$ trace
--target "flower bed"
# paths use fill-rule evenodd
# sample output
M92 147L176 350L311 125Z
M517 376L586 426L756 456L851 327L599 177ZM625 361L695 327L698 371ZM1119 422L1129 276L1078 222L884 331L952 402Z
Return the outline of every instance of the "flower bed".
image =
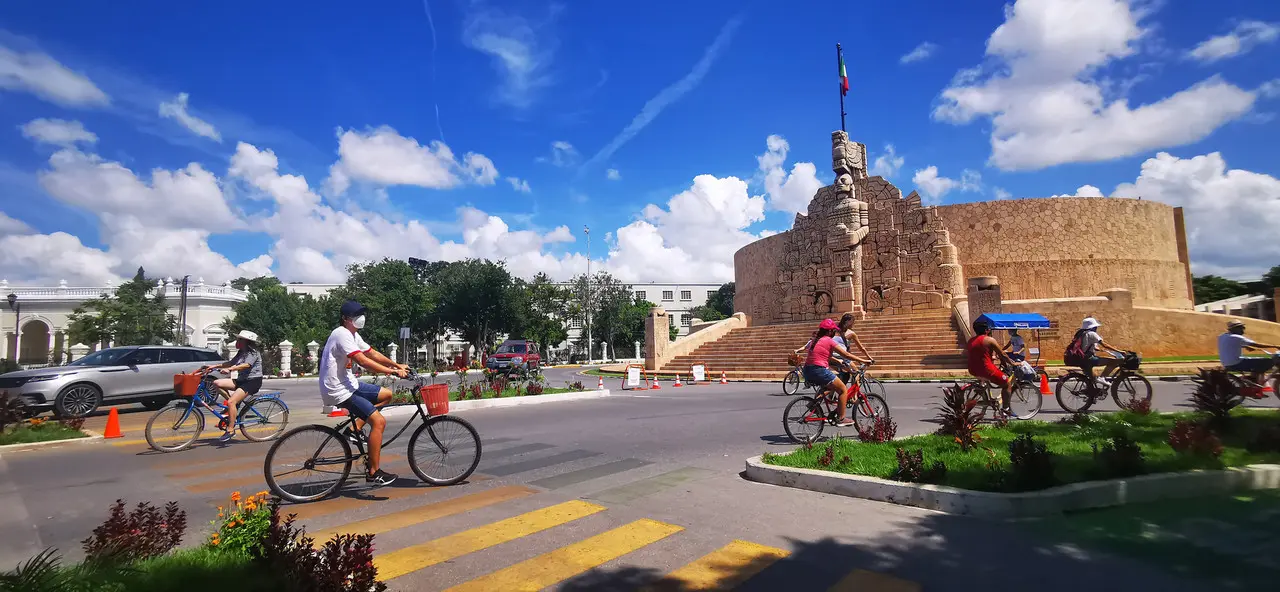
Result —
M1280 414L1273 410L1236 409L1229 411L1231 429L1213 430L1204 427L1203 415L1189 412L1145 415L1130 412L1074 416L1063 422L1024 421L978 429L972 446L962 447L955 433L922 435L883 443L861 442L840 439L801 449L787 455L765 454L762 461L772 465L830 471L889 479L935 483L970 490L1004 492L1036 490L1063 484L1143 474L1242 466L1261 463L1280 463L1280 446L1275 438L1280 431Z
M26 418L28 414L20 398L0 395L0 445L21 444L81 438L87 436L81 429L84 419L64 420L50 420L46 418Z

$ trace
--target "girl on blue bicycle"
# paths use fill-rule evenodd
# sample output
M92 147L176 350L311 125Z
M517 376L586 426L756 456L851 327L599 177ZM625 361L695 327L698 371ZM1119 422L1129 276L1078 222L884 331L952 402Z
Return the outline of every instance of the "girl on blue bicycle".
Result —
M214 383L223 393L227 400L226 404L227 414L223 423L225 431L218 441L227 442L233 438L237 423L236 405L247 397L258 393L263 383L262 356L258 346L259 336L250 330L243 330L237 335L236 346L238 351L232 360L216 365L201 367L202 372L214 369L220 369L228 372L239 371L238 377L234 379L228 378L217 379Z

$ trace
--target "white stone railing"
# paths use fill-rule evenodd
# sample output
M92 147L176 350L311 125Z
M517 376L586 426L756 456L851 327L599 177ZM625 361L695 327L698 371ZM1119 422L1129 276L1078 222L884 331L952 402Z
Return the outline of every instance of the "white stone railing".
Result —
M11 287L0 281L0 300L8 294L16 295L20 302L26 300L65 300L80 301L98 298L103 295L113 296L118 288L114 286L92 287L71 287L67 286L47 287ZM238 301L247 300L248 292L224 285L211 285L195 284L188 286L187 292L188 298L209 297ZM159 289L166 299L180 298L182 292L180 284L168 284L150 289L147 296L153 296Z

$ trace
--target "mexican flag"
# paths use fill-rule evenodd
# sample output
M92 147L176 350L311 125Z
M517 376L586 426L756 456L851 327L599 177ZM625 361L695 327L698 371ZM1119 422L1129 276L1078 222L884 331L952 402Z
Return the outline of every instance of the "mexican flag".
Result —
M839 73L841 84L841 88L842 96L847 94L849 90L849 83L845 65L842 54L839 57Z

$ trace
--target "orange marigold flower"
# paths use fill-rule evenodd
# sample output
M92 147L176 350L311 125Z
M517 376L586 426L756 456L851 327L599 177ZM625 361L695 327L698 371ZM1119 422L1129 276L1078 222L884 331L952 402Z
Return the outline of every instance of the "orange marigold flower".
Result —
M234 502L239 502L241 499L241 495L239 491L238 491L231 493L231 500Z

